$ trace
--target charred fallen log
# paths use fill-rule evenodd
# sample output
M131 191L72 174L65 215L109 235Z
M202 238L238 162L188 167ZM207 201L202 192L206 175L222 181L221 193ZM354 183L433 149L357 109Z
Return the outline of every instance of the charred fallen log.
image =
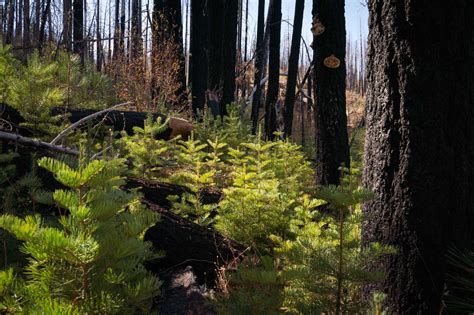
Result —
M92 125L100 124L111 127L116 131L124 131L128 134L132 136L134 127L144 127L144 123L150 113L143 112L111 110L91 119ZM25 121L17 110L5 104L0 104L0 118L3 126L2 129L11 129L6 131L18 130L22 136L31 136L30 132L20 125ZM157 135L157 139L161 139L168 140L177 137L179 134L184 139L188 138L192 130L192 124L186 120L174 117L170 117L168 123L168 127L161 133ZM68 109L61 107L52 109L51 116L61 115L65 115L70 123L75 123L99 111L90 109ZM159 113L151 113L152 120L160 119L164 123L169 117Z
M153 203L157 204L166 209L171 209L171 203L168 199L169 196L177 195L180 196L185 193L190 191L189 189L183 186L174 184L152 181L135 178L128 178L126 188L129 189L138 188L138 191L142 193L145 199ZM201 191L201 200L202 204L207 204L218 203L222 197L222 193L217 190L209 190Z
M199 283L206 283L214 286L217 275L217 269L221 266L237 263L245 249L242 245L230 239L226 238L215 230L197 224L179 216L153 203L144 200L150 209L161 214L161 220L154 226L148 229L145 235L145 240L152 242L154 248L165 252L165 256L147 263L147 268L164 277L188 266L192 267Z

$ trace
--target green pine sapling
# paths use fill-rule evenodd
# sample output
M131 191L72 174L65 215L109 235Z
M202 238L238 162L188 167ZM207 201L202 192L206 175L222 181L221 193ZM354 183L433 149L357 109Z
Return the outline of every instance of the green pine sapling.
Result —
M77 168L72 168L63 162L49 158L43 158L38 161L39 165L53 173L56 179L68 189L58 189L52 194L56 204L69 212L60 216L58 223L54 226L46 225L40 215L28 216L21 218L11 215L0 215L0 228L8 231L24 242L21 250L30 257L22 277L13 275L11 271L7 270L0 273L0 305L2 311L14 313L28 313L32 312L54 314L98 313L102 314L131 313L150 313L152 300L158 293L160 281L144 269L143 262L156 256L153 252L150 244L142 240L144 231L158 220L157 215L144 208L135 194L119 189L124 183L123 174L126 168L123 159L86 161L81 159Z

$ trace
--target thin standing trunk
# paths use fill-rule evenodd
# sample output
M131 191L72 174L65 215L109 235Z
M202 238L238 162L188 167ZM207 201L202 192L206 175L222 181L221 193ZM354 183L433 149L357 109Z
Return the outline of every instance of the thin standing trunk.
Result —
M16 12L17 12L16 18L15 37L16 38L18 39L21 38L22 34L23 18L23 0L15 0L13 1L17 1L17 8Z
M7 20L7 29L5 39L5 44L12 44L13 40L14 25L15 5L15 1L13 0L9 0L7 8L8 19Z
M185 64L185 71L186 79L185 86L187 87L189 83L189 42L188 38L189 20L189 0L186 0L185 19L185 32L184 36L185 36L184 40L184 44Z
M48 31L48 37L50 42L54 42L54 35L52 21L52 9L51 7L55 4L51 1L51 3L48 9L47 15Z
M33 26L33 32L34 42L37 43L39 42L41 17L41 0L36 0L34 1L35 13L35 20Z
M319 23L326 29L321 33L315 31L314 42L314 54L315 76L314 80L316 97L315 108L316 171L316 181L318 185L339 184L340 180L340 170L341 164L348 168L350 161L347 128L346 103L345 93L346 87L346 69L345 62L346 36L344 10L344 0L313 0L313 13L314 21L318 21L315 25Z
M264 35L265 23L264 18L265 4L265 0L259 0L258 7L257 35L256 42L255 74L254 78L254 82L255 92L252 101L251 117L252 123L252 133L255 134L257 130L260 109L261 95L261 90L260 83L263 77L263 65L265 57Z
M205 93L207 78L207 58L203 48L207 46L206 40L207 38L207 28L205 16L206 16L205 7L206 0L191 0L191 26L190 51L191 55L189 64L190 70L190 76L192 88L192 108L194 117L198 117L199 112L203 110L205 102Z
M85 54L84 47L84 28L83 21L84 23L83 14L84 14L83 9L83 0L73 0L73 41L74 39L73 48L73 52L80 55L81 61L84 64L84 52Z
M236 85L235 79L236 55L237 25L238 6L236 0L226 0L225 4L224 23L223 54L222 63L223 92L220 111L222 115L227 115L227 110L226 106L230 104L234 101Z
M248 59L247 55L248 47L248 22L249 4L248 0L246 0L246 5L245 27L245 36L244 53L244 60L246 63Z
M269 45L269 63L268 67L269 71L268 78L269 76L268 84L265 107L265 134L268 140L274 138L274 133L277 129L276 105L279 98L279 86L280 64L280 47L281 25L281 20L282 16L281 11L281 0L272 0L270 20Z
M143 48L142 46L141 27L141 0L132 0L131 24L131 59L135 59L140 56Z
M183 37L181 1L169 0L154 0L153 25L153 36L154 46L159 47L159 45L168 43L176 48L176 54L178 58L179 67L177 71L178 85L174 93L176 97L175 105L184 103L187 99L186 90L185 57L183 49ZM156 49L153 50L154 54L159 54L160 52ZM156 72L155 75L159 75Z
M68 52L72 51L72 1L70 0L63 0L63 43L65 47Z
M42 12L40 29L39 31L38 46L39 50L41 50L43 46L43 44L45 40L45 31L48 15L48 14L50 11L51 5L51 1L53 0L46 0L46 7L45 7L43 12Z
M470 0L452 2L426 0L401 2L369 0L368 87L366 109L366 132L364 185L374 193L374 198L365 204L363 210L371 220L363 225L363 242L378 242L395 246L397 253L374 262L385 271L386 277L377 289L387 294L385 301L389 312L397 314L433 314L450 313L443 306L443 292L453 292L446 280L450 271L446 259L447 248L472 249L474 218L473 172L474 136L474 101L472 91L474 76L469 66L474 54L469 59L469 47L474 50L473 35L474 3Z
M120 42L121 36L120 31L120 0L115 0L114 21L114 33L113 46L113 50L114 58L116 58L117 57L120 50ZM124 1L126 0L122 0L122 4Z
M123 57L125 53L125 31L126 21L125 14L126 16L125 9L125 4L126 0L122 0L121 4L120 23L119 45L119 50Z
M288 71L287 85L284 109L285 107L284 128L284 137L290 137L292 133L292 127L295 98L295 93L298 71L298 65L300 49L301 35L303 18L304 8L304 0L296 0L295 7L295 11L292 36L291 51L289 56Z
M24 53L28 53L31 47L30 38L30 15L29 17L30 9L30 5L29 0L24 0L23 5L23 27L23 43Z
M100 72L102 68L102 60L101 55L102 57L102 49L101 45L102 45L101 39L100 26L100 0L96 0L97 2L97 6L96 11L97 9L96 16L96 53L96 70Z
M208 81L207 85L210 90L220 90L222 87L222 83L223 47L224 28L225 8L225 0L214 0L212 1L207 1L207 11L208 33L208 45L207 49L208 61Z

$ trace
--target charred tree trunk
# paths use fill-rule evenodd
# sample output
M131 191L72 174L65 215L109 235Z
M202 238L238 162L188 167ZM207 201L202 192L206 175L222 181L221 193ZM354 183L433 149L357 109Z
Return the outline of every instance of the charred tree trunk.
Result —
M100 26L100 0L95 0L97 1L96 8L96 59L96 70L100 72L102 68L102 51L101 47L102 43L101 41Z
M266 30L264 18L265 4L265 0L259 0L258 15L257 35L256 52L255 67L254 86L255 92L252 101L251 117L252 121L252 133L256 134L258 125L261 103L262 88L260 84L262 80L264 75L265 63L267 52L267 47L266 43L269 35ZM270 17L271 11L271 7L269 7L268 17ZM268 24L269 18L267 18L267 24Z
M176 49L176 53L179 59L179 68L177 73L179 85L175 91L176 99L176 105L185 102L187 98L186 91L185 57L183 49L183 37L181 1L171 0L154 0L153 23L152 29L153 33L153 44L155 48L168 43ZM154 49L153 54L159 54L158 50ZM153 75L160 75L156 73Z
M222 115L226 115L227 111L226 106L234 101L236 84L235 80L236 54L237 28L238 3L234 0L225 0L224 27L223 47L222 70L223 92L221 103L221 109L220 111Z
M7 23L7 27L5 39L5 44L12 44L13 40L14 25L15 5L15 0L10 0L8 1L7 12L8 16Z
M224 20L225 0L216 0L212 1L207 1L207 6L208 38L207 54L208 60L208 78L207 87L211 90L220 90L222 87L222 81L223 49L224 25Z
M38 44L38 48L41 52L41 50L46 39L45 28L46 30L46 24L48 20L48 16L50 15L51 11L51 1L53 0L46 0L46 5L41 15L41 19L39 33Z
M38 42L39 38L40 25L41 7L41 1L39 0L35 0L34 2L34 6L35 12L34 10L35 16L35 20L33 26L33 35L35 45Z
M29 52L31 47L30 36L30 15L29 17L30 9L30 5L29 0L24 0L23 3L23 44L24 52L27 53Z
M207 78L207 57L203 47L206 47L207 31L205 7L206 0L191 0L191 25L190 52L191 56L189 65L190 69L190 76L192 87L192 108L195 118L200 110L201 112L204 107L205 101L205 93Z
M295 11L292 37L291 50L289 58L288 69L287 87L286 91L284 109L285 107L284 128L284 137L290 137L292 133L292 127L295 98L295 93L297 81L300 47L302 27L304 8L304 0L296 0L295 7Z
M115 0L114 17L114 26L113 51L114 59L116 59L120 50L120 4L120 0Z
M121 2L120 15L120 26L119 45L119 50L122 57L123 59L125 55L125 38L126 18L126 5L125 7L126 0L122 0Z
M378 262L387 274L380 288L387 294L386 303L391 312L399 314L443 314L442 295L445 289L447 268L446 251L450 246L472 249L474 196L472 192L473 182L474 123L473 100L469 85L472 91L473 73L469 69L469 45L472 36L472 0L458 1L456 5L443 1L430 1L390 2L369 0L370 19L368 57L368 89L366 109L367 133L366 138L364 184L375 193L375 198L364 206L364 211L371 219L363 227L363 237L366 243L376 241L395 246L399 252Z
M16 9L17 14L16 15L16 21L15 34L15 38L17 39L21 38L22 34L23 18L23 0L14 0L16 3L17 4Z
M63 5L63 43L67 51L70 52L72 51L72 1L70 0L64 0Z
M131 24L131 56L132 60L133 60L141 56L143 47L142 46L142 39L141 16L141 0L132 0Z
M282 16L281 11L281 0L271 0L270 9L271 11L269 23L269 66L268 85L265 106L265 133L268 140L274 138L273 133L277 130L276 113L276 109L275 107L279 97L279 86L280 64L280 47L281 25L281 20Z
M316 181L318 185L339 184L340 173L339 168L342 164L348 168L350 161L347 128L346 103L345 93L346 83L346 71L345 60L346 36L344 10L344 0L313 0L314 34L314 42L315 88L316 97L314 113L315 117L316 163ZM320 35L316 28L322 29L324 26L324 30Z
M74 39L73 48L73 52L80 55L82 64L84 61L84 53L85 55L84 46L84 28L83 21L84 23L83 14L83 0L73 0L73 41Z

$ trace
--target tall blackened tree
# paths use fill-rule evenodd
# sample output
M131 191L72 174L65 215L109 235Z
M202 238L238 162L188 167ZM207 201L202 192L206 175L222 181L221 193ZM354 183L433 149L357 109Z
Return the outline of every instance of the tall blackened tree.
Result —
M80 55L82 63L84 60L84 56L85 52L84 49L85 45L84 44L84 28L83 21L84 23L83 8L83 0L73 0L73 41L74 39L73 48L73 52Z
M12 44L13 40L14 24L15 6L15 2L14 0L10 0L8 1L7 10L8 17L7 20L6 31L5 40L5 44Z
M292 40L288 66L288 75L287 84L284 107L285 108L284 127L284 135L287 137L291 136L292 130L293 115L295 99L295 93L297 81L300 47L302 27L304 8L304 0L296 0L295 5L295 11L293 27Z
M113 44L114 50L113 48L114 57L115 59L118 55L119 50L120 52L119 46L120 48L120 0L115 0L114 15L114 29ZM124 1L126 0L122 0L122 2Z
M153 22L152 25L154 46L166 45L168 43L172 45L176 50L176 55L178 56L179 68L177 73L179 84L179 86L176 90L177 101L184 102L187 98L185 93L186 89L185 58L183 47L182 21L181 6L181 1L175 0L154 0ZM159 52L154 50L154 54Z
M265 4L265 0L259 0L258 5L258 11L257 30L256 41L255 64L254 87L255 91L252 100L251 116L252 124L252 133L255 134L257 129L260 109L261 93L260 83L263 77L263 63L265 58L264 39L264 35L265 23L264 18Z
M120 13L120 39L119 41L120 51L123 56L125 53L125 40L126 20L126 0L122 0L121 2Z
M23 47L25 52L29 51L31 47L30 32L30 4L29 0L24 0L23 3Z
M316 98L314 114L315 118L316 166L316 182L321 185L334 184L339 184L340 172L338 168L342 165L349 166L350 161L347 128L346 103L345 91L346 87L346 72L345 59L346 37L344 9L344 0L313 0L313 31L314 39L313 43L314 55L314 78Z
M269 139L274 137L274 133L277 129L276 112L276 106L279 96L279 86L280 64L280 47L281 25L281 20L282 16L281 9L281 0L271 0L269 10L271 10L269 23L269 64L268 68L269 75L267 92L265 106L265 133L267 138Z
M137 58L141 56L143 47L142 46L142 30L141 7L141 0L132 0L131 24L131 56L133 59Z
M223 46L222 71L223 91L221 103L221 109L220 111L222 115L227 115L226 106L234 101L234 98L236 86L235 80L236 52L237 30L238 2L234 0L225 0L224 27Z
M207 55L208 61L208 80L207 85L210 90L220 90L222 87L221 77L222 78L223 52L224 20L225 0L215 0L213 1L207 1L206 8L207 12L208 38Z
M62 38L65 49L69 52L73 51L72 50L72 41L73 31L72 24L73 26L72 5L72 1L70 0L64 0L63 3L63 33Z
M399 314L442 314L442 297L446 284L446 276L449 272L446 257L447 247L472 248L474 217L473 171L474 133L474 102L469 87L474 78L469 66L469 48L474 49L472 41L473 2L469 0L459 1L454 5L450 2L425 0L401 2L370 0L368 4L370 13L368 59L368 89L366 109L367 132L366 136L364 184L375 193L375 198L364 206L364 211L371 219L363 226L363 237L366 242L376 241L393 245L398 249L397 255L387 257L379 262L386 272L386 278L380 288L387 294L386 303L392 312Z
M207 36L206 13L206 0L191 0L191 23L190 50L191 54L189 68L190 66L190 79L192 87L192 108L194 116L197 116L199 111L203 110L205 102L205 93L207 78L207 57L203 47L206 47Z

